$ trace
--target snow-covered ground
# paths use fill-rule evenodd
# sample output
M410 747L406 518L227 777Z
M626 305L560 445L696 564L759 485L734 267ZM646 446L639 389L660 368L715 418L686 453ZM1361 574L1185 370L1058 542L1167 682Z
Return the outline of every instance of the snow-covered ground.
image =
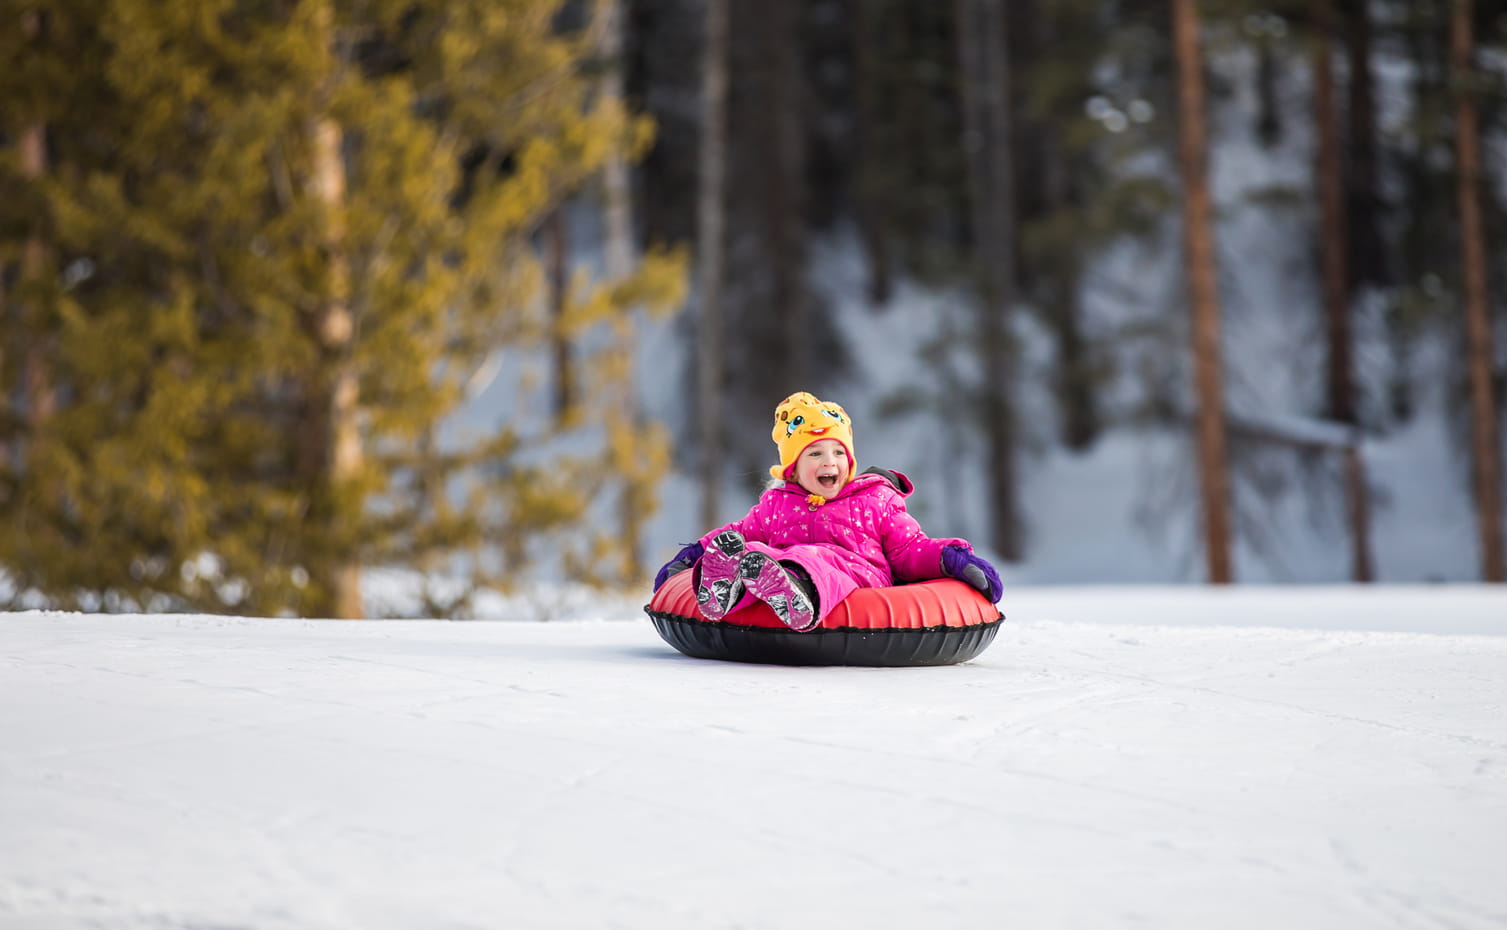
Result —
M38 613L0 615L0 928L70 928L479 928L1054 928L1503 928L1507 914L1507 634L1507 611L1507 591L1465 586L1432 588L1042 589L1007 592L1007 622L995 644L972 664L932 669L798 669L691 660L665 646L629 603L605 603L596 618L546 623L340 622Z

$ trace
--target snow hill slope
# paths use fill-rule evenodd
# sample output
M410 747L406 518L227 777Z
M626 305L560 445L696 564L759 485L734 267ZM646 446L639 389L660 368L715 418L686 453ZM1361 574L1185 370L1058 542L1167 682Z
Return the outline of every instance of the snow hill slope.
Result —
M697 930L813 927L916 928L1502 928L1507 911L1507 636L1371 632L1318 627L1441 622L1477 629L1507 628L1507 593L1479 588L1448 589L1430 603L1415 592L1361 598L1289 588L1180 594L1180 620L1272 616L1311 629L1112 623L1158 616L1168 592L1122 593L1118 605L1068 590L1033 593L977 662L932 670L799 669L689 660L664 645L644 619L611 607L595 620L548 623L336 622L36 613L0 615L0 928L363 928L640 928Z

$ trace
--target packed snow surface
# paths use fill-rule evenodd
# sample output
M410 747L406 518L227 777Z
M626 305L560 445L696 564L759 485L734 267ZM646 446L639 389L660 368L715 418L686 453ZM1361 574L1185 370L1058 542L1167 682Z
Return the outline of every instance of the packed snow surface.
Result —
M0 928L509 928L1198 928L1503 928L1507 919L1507 635L1507 592L1461 585L1434 589L1042 589L1006 593L1007 621L994 645L971 664L927 669L784 668L686 659L664 644L630 604L605 603L597 617L556 622L355 622L31 613L0 615Z

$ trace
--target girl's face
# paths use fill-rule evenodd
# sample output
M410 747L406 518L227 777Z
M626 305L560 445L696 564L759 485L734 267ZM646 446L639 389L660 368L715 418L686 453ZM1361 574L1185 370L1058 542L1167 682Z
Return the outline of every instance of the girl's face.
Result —
M847 482L850 466L847 450L840 441L833 439L823 439L815 442L806 447L797 459L795 477L798 484L807 491L829 500L835 497Z

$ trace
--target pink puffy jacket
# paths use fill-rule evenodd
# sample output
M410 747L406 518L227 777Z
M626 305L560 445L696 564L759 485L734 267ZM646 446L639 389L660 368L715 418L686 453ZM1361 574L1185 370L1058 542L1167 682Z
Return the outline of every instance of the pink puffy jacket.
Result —
M744 518L705 534L700 541L706 547L719 532L736 529L749 542L779 558L790 558L802 564L813 577L819 590L836 592L853 587L883 587L897 583L942 577L941 549L952 544L973 550L966 540L954 538L930 538L907 512L904 500L915 488L903 473L894 472L899 489L881 474L866 473L849 482L836 497L819 506L809 504L807 492L793 481L765 492ZM840 584L835 590L824 576L830 571L842 572L853 584ZM822 558L810 559L808 545L822 550ZM824 614L832 603L822 603Z

